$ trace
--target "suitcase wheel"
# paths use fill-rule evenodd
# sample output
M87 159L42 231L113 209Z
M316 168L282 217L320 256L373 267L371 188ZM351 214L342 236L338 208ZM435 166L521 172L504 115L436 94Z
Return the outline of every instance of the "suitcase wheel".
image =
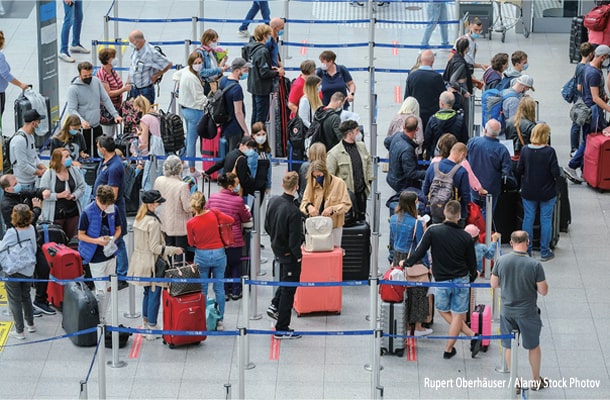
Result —
M404 349L398 349L400 350L396 350L395 355L398 357L403 357L404 355Z
M486 346L482 346L481 349L481 351L486 352L487 352L489 347L487 344Z
M177 347L173 344L170 344L168 345L169 349L174 349Z
M384 348L381 348L380 351L380 355L383 356L388 354L388 349Z

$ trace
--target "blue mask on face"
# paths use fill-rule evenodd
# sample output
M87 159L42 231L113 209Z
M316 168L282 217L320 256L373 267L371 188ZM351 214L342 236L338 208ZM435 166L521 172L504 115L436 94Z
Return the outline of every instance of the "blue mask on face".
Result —
M525 63L523 67L523 71L527 70L528 68L528 63Z
M102 158L104 157L100 149L98 147L97 152L98 157Z
M283 29L279 31L278 32L278 36L282 36L284 34L284 30Z
M234 193L239 193L241 186L240 188L240 184L238 184L233 190Z
M240 80L245 80L247 79L249 74L247 72L245 73L240 76Z
M323 186L324 180L324 176L322 175L323 176L319 176L315 178L317 183L322 186Z
M73 160L70 158L69 158L64 161L64 166L66 167L70 167L72 164Z
M14 193L20 193L22 189L22 187L20 183L18 183L13 187Z
M78 130L70 129L69 131L70 135L74 136L77 135L78 131L79 132Z
M472 38L475 39L479 38L480 36L480 34L472 32L471 35Z

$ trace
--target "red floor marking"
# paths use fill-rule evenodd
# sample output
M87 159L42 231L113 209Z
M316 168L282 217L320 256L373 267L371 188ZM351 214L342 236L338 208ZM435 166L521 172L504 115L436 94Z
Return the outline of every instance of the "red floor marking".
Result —
M393 47L392 50L392 55L397 56L398 54L398 47ZM393 41L392 42L393 45L397 45L398 43L399 42L395 40Z
M133 344L132 344L128 358L133 359L138 358L141 350L142 344L144 337L143 335L138 333L139 334L135 334ZM137 329L141 329L140 325Z
M395 98L394 99L395 103L400 104L402 103L401 89L400 85L394 87L394 94Z
M280 346L280 341L276 339L275 339L274 335L271 335L270 338L271 341L270 346L270 354L269 356L270 360L279 360Z
M301 47L300 50L300 55L306 55L307 51L307 47ZM308 43L307 40L302 40L301 42L302 44L306 44Z
M416 339L414 338L408 338L407 341L407 360L410 361L417 361L417 356Z

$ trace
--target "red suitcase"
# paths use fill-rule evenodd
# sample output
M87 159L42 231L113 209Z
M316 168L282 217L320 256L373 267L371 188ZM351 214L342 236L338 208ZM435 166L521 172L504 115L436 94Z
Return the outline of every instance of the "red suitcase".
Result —
M206 331L206 299L202 292L192 293L174 297L169 295L169 291L164 289L162 294L163 300L163 330L188 331ZM207 338L203 335L167 335L163 334L163 342L169 345L170 348L177 346L189 344L198 344Z
M201 139L201 158L219 158L220 136L221 135L217 135L214 139ZM202 170L206 170L211 167L217 162L214 161L202 161ZM218 171L210 175L211 179L216 180L218 175Z
M81 256L79 252L67 246L53 242L42 244L42 250L45 258L49 266L51 279L68 280L83 277L84 273ZM64 286L58 283L50 281L47 288L47 293L49 302L58 309L61 309L64 297Z
M343 250L336 246L332 252L306 252L303 247L302 255L303 253L300 282L342 282L343 274L342 268L343 254ZM305 313L322 312L333 312L340 314L342 306L342 286L333 286L329 287L297 287L293 306L298 316Z
M488 305L480 304L475 306L474 310L471 316L471 329L476 333L480 334L484 336L490 336L492 333L492 318L491 307ZM482 339L482 351L486 352L488 348L490 343L490 339Z
M587 139L583 167L583 178L588 184L594 188L605 190L610 190L610 137L600 134L588 134Z

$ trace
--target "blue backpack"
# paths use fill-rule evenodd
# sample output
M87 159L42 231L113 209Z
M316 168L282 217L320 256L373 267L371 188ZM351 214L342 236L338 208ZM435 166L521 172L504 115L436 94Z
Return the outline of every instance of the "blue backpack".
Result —
M511 82L512 80L518 78L513 76L514 77L503 76L501 80L497 85L495 88L495 89L502 90L507 89L511 87Z
M505 125L505 121L503 109L502 109L504 100L513 97L517 97L517 94L511 90L506 91L495 88L494 89L490 89L483 92L481 100L482 110L482 126L483 128L488 120L495 119L499 121L504 130Z

